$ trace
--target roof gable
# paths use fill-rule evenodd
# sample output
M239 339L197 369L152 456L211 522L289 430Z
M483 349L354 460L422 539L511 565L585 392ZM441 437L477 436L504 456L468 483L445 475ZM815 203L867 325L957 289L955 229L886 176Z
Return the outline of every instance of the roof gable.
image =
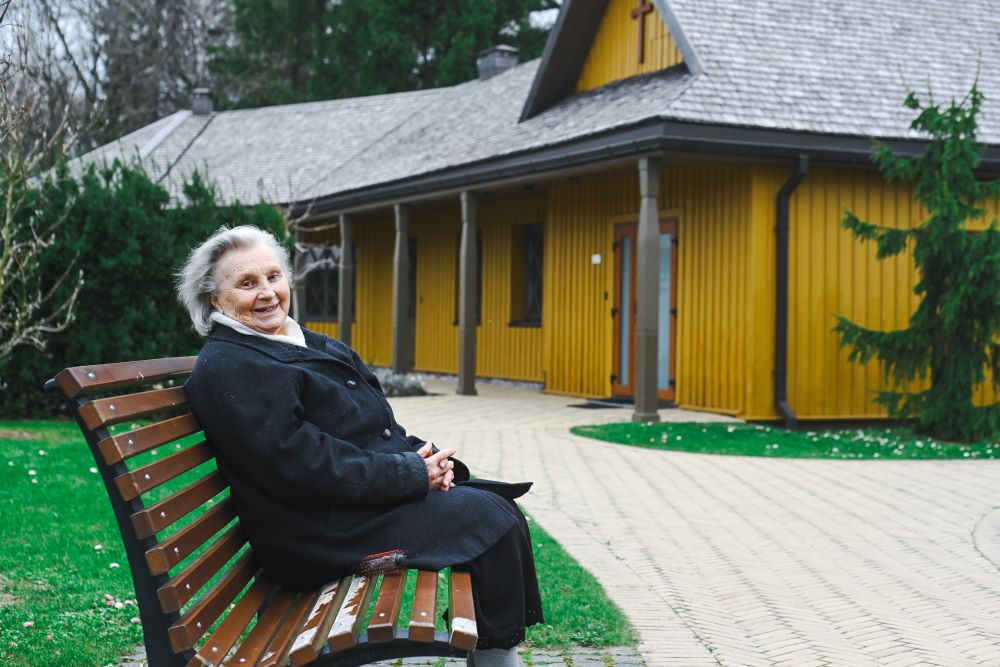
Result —
M700 61L684 34L676 17L665 0L652 0L656 11L646 18L644 48L649 50L643 66L617 59L621 44L618 37L604 34L621 32L623 21L631 23L626 0L565 0L556 23L547 42L540 67L522 111L521 121L532 118L575 92L591 89L613 81L666 68L683 62L691 73L701 73Z

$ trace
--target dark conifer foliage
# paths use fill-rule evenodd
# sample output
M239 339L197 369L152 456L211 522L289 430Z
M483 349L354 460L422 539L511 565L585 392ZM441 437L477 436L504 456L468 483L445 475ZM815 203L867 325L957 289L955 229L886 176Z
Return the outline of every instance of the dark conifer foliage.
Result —
M559 6L555 0L344 0L235 0L235 37L224 47L215 49L211 65L221 88L217 101L223 107L250 107L387 93L452 85L475 78L475 55L484 49L504 42L520 48L522 61L540 56L549 30L531 25L530 14L534 11Z
M894 331L875 331L839 316L835 329L843 346L851 348L850 359L862 363L874 359L881 363L893 389L880 392L876 400L887 408L891 417L913 421L919 430L940 439L972 441L995 436L1000 430L1000 403L979 407L972 402L975 390L988 379L1000 388L1000 235L995 219L983 232L969 231L969 224L985 217L984 200L1000 194L1000 180L984 181L976 175L984 148L976 140L977 119L984 97L975 86L965 99L942 110L939 105L923 104L913 92L906 98L905 106L919 113L910 127L930 135L931 142L921 157L899 157L884 146L878 147L874 160L889 181L915 182L915 198L929 215L919 226L911 229L889 228L867 222L847 211L842 225L860 240L876 242L878 259L898 255L910 247L919 278L914 290L920 301L906 328ZM923 391L906 391L917 381L925 383Z

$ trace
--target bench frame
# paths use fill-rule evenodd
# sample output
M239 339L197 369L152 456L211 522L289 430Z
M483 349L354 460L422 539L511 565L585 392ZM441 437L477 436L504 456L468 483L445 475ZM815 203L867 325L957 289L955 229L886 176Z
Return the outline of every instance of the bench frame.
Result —
M194 647L178 651L172 642L171 627L176 631L183 614L179 611L165 612L157 592L171 581L170 573L153 574L146 556L159 545L155 532L144 538L137 531L132 517L147 510L138 491L128 500L121 490L121 478L130 472L123 456L110 464L106 459L110 425L160 414L165 410L134 411L120 419L100 417L92 402L94 393L121 395L122 391L151 385L158 390L166 382L183 380L193 368L195 357L181 357L67 368L45 384L45 391L60 394L83 434L93 456L113 510L129 562L150 667L180 667L184 665L221 665L226 656L214 661L197 654ZM355 620L336 642L331 627L341 619L337 609L322 614L322 621L312 621L319 608L316 593L294 594L294 606L287 593L266 582L256 565L251 565L255 571L251 586L263 585L266 595L254 612L259 620L277 596L282 595L281 606L288 609L264 646L271 648L285 623L295 625L285 643L283 656L290 656L293 665L351 666L392 659L422 656L465 658L474 647L477 639L472 608L471 583L467 573L453 572L450 608L459 612L453 615L450 632L435 631L433 624L391 629L383 626L373 639L361 631L361 620ZM320 589L328 595L333 587L336 608L360 586L367 610L376 577L349 577ZM419 572L421 586L437 579L437 573ZM312 614L305 615L306 597L311 596ZM230 532L240 523L238 514L234 525L218 534ZM400 604L396 600L392 614L394 623ZM315 626L307 639L307 619ZM217 544L222 538L205 538L204 545L215 539ZM192 593L195 606L203 599ZM240 663L248 665L258 664L257 659ZM219 618L225 619L230 611L223 611ZM237 569L239 563L230 566L229 573ZM186 434L168 439L165 445ZM339 641L338 651L330 650ZM175 405L186 404L185 397ZM263 647L259 659L265 660ZM330 646L325 640L330 632ZM240 562L253 557L245 555Z

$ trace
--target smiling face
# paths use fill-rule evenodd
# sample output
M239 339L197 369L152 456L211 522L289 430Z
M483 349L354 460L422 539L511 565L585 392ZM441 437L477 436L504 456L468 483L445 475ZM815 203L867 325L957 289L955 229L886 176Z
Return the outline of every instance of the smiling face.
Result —
M284 334L284 324L289 308L289 284L279 262L270 249L260 243L249 247L229 250L220 257L215 267L215 277L220 290L212 298L212 304L220 312L260 333L269 334Z

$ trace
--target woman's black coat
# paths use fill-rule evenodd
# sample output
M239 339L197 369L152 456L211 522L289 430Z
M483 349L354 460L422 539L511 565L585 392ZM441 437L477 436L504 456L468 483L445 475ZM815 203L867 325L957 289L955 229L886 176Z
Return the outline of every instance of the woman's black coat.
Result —
M231 494L258 561L272 580L289 588L306 589L351 572L365 555L402 548L410 567L433 570L470 561L492 545L518 522L511 503L492 493L460 486L445 492L429 489L425 464L416 452L424 443L397 424L378 381L350 347L304 329L307 348L246 335L217 324L203 348L185 388L195 414L218 453L219 466L230 485Z

